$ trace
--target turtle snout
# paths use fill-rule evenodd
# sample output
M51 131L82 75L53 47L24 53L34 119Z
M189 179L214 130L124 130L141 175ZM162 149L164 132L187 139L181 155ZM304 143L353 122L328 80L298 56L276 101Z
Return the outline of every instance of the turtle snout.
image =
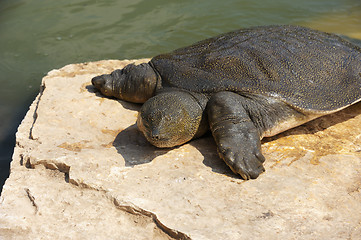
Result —
M112 80L110 76L111 75L106 74L102 75L92 78L92 85L98 89L103 95L108 96L113 96L112 81Z
M161 138L159 130L153 130L151 133L150 137L151 137L153 141L159 141Z
M149 133L149 137L148 135L150 141L153 144L157 146L161 146L163 145L163 141L166 139L165 136L162 135L159 129L160 128L156 128L152 129Z
M98 76L93 78L92 79L92 85L96 87L96 88L100 90L104 85L105 85L106 81L103 77L104 76Z
M167 134L166 132L162 132L160 129L156 128L155 128L147 132L144 133L144 134L148 141L153 145L159 148L167 148L176 146L175 142L172 138L172 137Z

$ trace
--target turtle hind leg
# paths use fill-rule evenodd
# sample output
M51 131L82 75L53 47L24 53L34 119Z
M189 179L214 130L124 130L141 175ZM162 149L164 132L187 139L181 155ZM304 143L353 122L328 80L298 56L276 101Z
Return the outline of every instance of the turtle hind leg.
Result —
M245 108L247 99L244 97L232 92L219 92L211 97L207 106L208 118L211 130L216 143L218 152L221 157L231 169L231 170L245 179L256 179L264 170L263 163L265 159L261 152L261 147L260 138L262 130L257 128L255 124L252 121L247 109Z

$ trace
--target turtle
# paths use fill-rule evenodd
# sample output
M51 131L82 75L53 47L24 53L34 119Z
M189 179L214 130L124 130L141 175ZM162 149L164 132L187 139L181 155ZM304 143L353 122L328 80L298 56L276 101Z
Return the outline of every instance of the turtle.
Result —
M265 158L261 151L261 138L269 137L324 115L336 112L361 100L361 48L337 35L300 26L286 25L272 25L245 28L219 35L173 51L155 56L149 62L136 65L130 64L121 69L92 78L92 85L105 96L136 103L143 103L137 118L137 126L151 144L160 148L168 148L181 145L201 136L210 130L217 146L217 152L232 171L245 180L257 178L265 169L263 165Z

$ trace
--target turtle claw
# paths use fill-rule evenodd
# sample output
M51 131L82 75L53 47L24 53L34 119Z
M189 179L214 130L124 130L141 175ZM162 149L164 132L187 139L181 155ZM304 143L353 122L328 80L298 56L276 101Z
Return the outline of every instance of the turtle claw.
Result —
M222 147L219 150L219 154L225 162L235 174L239 174L243 179L247 180L252 179L256 179L261 173L265 171L262 163L266 160L262 154L259 150L258 146L253 146L254 151L250 150L253 148L244 148L244 149L228 147L224 150L224 146L222 143Z

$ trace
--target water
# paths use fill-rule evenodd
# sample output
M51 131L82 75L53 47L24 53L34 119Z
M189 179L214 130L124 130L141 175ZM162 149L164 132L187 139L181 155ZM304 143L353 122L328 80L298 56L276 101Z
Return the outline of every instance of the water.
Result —
M159 0L82 0L62 1L50 0L46 1L36 0L0 0L0 189L8 174L11 157L15 141L15 133L16 129L38 91L41 79L49 70L73 63L109 59L128 59L149 57L181 47L211 36L243 27L274 24L296 24L342 34L355 38L361 38L361 0L257 0L203 0L195 1L185 0L181 1Z

